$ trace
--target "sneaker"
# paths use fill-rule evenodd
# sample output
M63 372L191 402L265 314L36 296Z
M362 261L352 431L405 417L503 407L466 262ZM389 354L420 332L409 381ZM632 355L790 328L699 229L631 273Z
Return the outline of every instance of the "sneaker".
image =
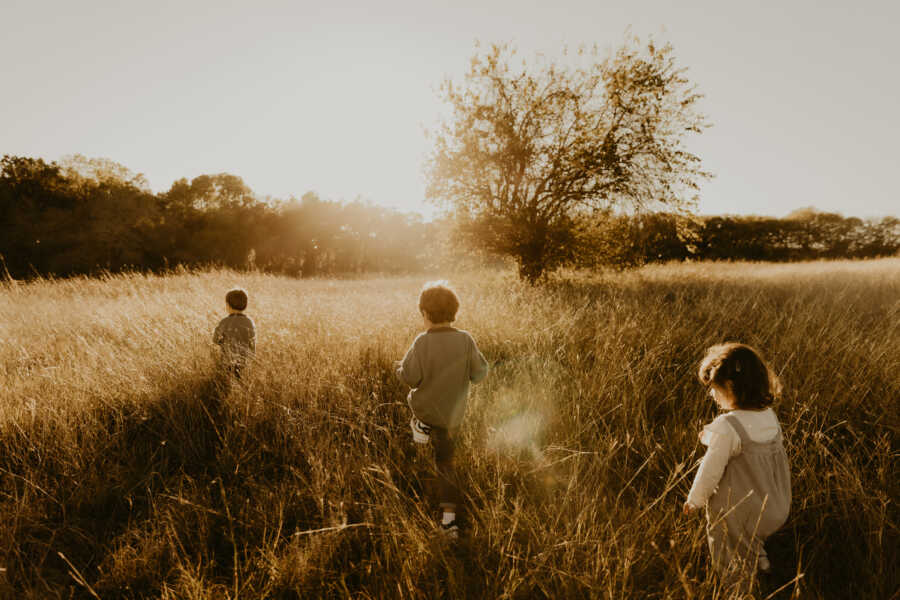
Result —
M441 524L440 526L442 535L450 539L458 539L459 535L459 528L456 522L452 521L451 523L447 524Z
M431 427L423 423L414 416L410 420L410 425L413 435L413 439L415 443L424 444L429 442Z

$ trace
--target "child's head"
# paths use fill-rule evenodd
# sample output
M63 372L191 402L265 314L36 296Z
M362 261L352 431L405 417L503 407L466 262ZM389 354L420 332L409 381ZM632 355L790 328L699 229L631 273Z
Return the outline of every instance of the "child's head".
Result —
M234 288L227 292L225 299L227 307L238 312L245 310L248 302L248 297L246 291L240 288Z
M448 323L454 321L459 307L459 301L454 291L449 288L446 281L433 281L425 284L419 298L419 308L423 315L432 323Z
M769 407L780 394L781 386L777 377L769 368L756 350L748 345L737 343L726 343L710 347L700 365L698 376L702 384L712 388L718 403L725 408L757 410Z

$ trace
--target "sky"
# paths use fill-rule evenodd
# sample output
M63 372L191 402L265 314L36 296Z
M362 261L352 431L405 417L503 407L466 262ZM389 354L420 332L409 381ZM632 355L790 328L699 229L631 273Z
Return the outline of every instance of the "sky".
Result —
M802 206L864 218L900 214L900 196L894 179L900 165L900 80L895 73L900 60L900 3L889 1L673 1L387 0L248 2L189 0L155 2L0 0L0 153L56 160L70 154L109 158L145 176L154 192L165 191L178 178L225 172L241 176L256 194L284 199L313 191L330 200L360 199L429 216L436 210L424 202L423 160L430 147L423 130L432 127L444 109L436 90L444 78L461 79L476 43L512 42L522 55L555 54L564 46L594 45L615 50L625 40L626 32L672 44L677 62L705 96L700 107L713 127L685 142L716 177L702 184L697 211L702 214L754 214L781 217Z

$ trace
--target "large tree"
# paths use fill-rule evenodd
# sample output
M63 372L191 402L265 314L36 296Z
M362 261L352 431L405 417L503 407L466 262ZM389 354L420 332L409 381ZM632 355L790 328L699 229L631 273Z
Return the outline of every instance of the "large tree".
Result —
M427 167L429 199L449 206L470 235L487 249L516 258L520 276L532 282L571 257L576 245L576 222L586 213L618 206L640 209L656 206L679 207L689 205L700 180L710 175L701 169L699 158L687 151L682 142L688 134L701 132L708 124L696 108L700 95L676 65L671 45L642 44L636 37L603 59L597 49L580 51L555 63L542 58L515 63L515 50L507 45L494 45L485 51L477 51L462 82L445 81L440 91L453 112L432 134L434 145Z
M152 232L159 217L155 198L141 177L108 159L90 159L77 155L63 159L62 164L24 157L4 156L0 163L0 253L10 274L17 277L35 273L64 275L95 271L99 269L117 270L131 266L156 267L152 245Z

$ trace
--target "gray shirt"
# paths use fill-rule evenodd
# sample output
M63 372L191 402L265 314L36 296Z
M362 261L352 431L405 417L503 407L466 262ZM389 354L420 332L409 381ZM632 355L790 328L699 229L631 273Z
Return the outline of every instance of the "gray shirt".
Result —
M221 320L214 331L213 341L221 347L224 361L229 364L244 364L255 353L255 339L256 335L254 321L242 313L234 313Z
M397 374L402 381L413 388L408 398L409 405L417 418L428 425L450 429L459 428L465 411L469 384L481 381L487 374L488 364L470 334L452 327L431 328L417 337L403 359Z

